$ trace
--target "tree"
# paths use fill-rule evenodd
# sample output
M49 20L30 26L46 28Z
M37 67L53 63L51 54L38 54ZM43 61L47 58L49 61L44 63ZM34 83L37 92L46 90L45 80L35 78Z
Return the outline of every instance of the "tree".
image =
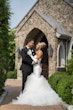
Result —
M9 42L8 53L9 53L8 57L9 55L8 59L9 57L8 62L8 71L13 71L15 67L15 43L14 38L15 38L14 34L16 32L13 30L12 29L9 33Z
M8 62L7 64L8 60L8 47L9 43L8 45L9 41L8 33L9 29L9 21L10 15L9 4L8 0L0 0L0 74L3 70L7 70L8 66Z

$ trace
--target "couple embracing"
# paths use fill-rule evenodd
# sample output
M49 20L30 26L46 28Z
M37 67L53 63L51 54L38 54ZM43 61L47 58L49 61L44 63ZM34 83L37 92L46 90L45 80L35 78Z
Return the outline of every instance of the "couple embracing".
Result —
M24 48L23 50L22 48L22 63L21 67L22 73L22 91L18 97L17 96L17 100L13 100L13 102L11 103L16 104L26 104L36 106L41 106L52 105L56 105L61 103L61 99L58 95L51 87L47 80L46 79L42 74L41 76L42 69L41 65L41 61L43 56L43 53L42 48L43 50L46 45L44 42L40 42L36 45L36 49L35 54L33 57L32 51L33 50L31 50L34 45L34 41L33 39L29 39L25 47Z

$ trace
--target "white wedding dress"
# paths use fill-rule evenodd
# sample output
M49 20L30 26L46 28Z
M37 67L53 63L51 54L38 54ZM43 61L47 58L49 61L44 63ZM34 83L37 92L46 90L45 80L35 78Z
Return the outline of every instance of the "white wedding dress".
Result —
M52 105L56 105L61 103L61 99L55 92L51 87L47 80L46 79L43 75L41 75L42 70L40 65L41 59L39 59L38 62L38 64L34 65L33 68L33 74L32 72L30 76L28 76L25 86L23 93L19 93L21 94L17 97L17 100L13 100L12 103L15 104L26 104L36 106L41 106Z

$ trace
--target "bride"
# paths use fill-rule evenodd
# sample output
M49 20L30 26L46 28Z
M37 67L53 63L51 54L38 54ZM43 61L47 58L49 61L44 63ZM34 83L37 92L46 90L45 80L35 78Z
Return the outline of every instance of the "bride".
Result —
M59 104L61 103L61 99L58 95L51 87L47 80L46 79L43 75L41 75L42 70L41 65L41 60L43 55L42 48L43 48L47 45L43 42L41 42L37 44L36 47L36 55L34 56L32 56L31 52L28 52L28 55L32 58L35 63L36 61L36 64L34 64L33 69L33 74L32 72L30 76L28 76L25 86L25 88L22 94L21 92L20 94L17 98L17 100L13 100L12 103L15 104L26 104L35 106L39 106L54 105Z

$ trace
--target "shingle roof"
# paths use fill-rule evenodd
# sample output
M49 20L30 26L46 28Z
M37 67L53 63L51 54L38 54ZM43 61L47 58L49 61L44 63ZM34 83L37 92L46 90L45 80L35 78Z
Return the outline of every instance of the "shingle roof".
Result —
M35 10L40 16L52 26L56 31L58 33L65 36L71 36L69 32L59 23L51 16L50 15L46 15L42 13L38 12L40 11Z
M73 0L63 0L66 2L73 7Z

